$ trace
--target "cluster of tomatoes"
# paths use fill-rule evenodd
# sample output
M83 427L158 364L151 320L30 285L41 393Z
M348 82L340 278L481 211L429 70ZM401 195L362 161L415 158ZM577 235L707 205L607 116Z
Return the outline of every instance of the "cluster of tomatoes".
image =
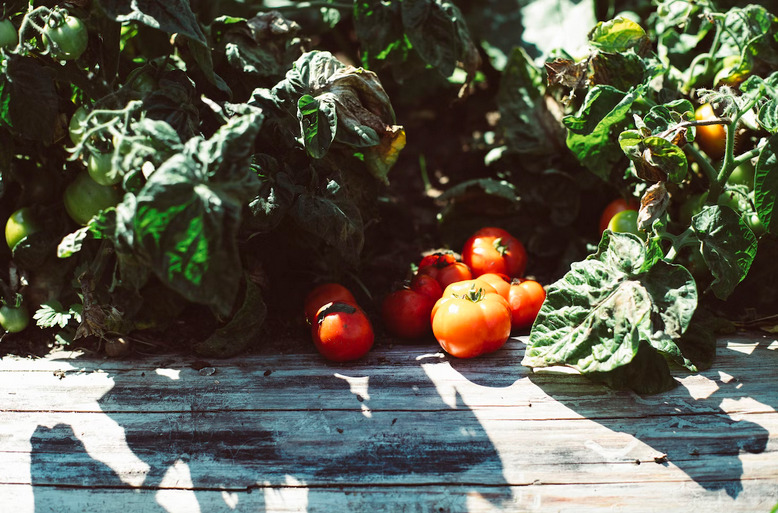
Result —
M409 285L388 294L381 303L381 317L387 332L401 339L420 339L432 334L444 350L455 357L468 358L495 351L504 345L511 333L531 326L535 319L545 298L545 288L536 281L523 278L527 261L527 252L519 240L501 228L486 227L473 234L465 244L460 261L452 252L436 253L423 257ZM305 316L311 325L313 342L323 357L335 361L347 361L360 358L371 349L374 339L372 326L366 314L357 304L352 293L340 284L330 283L315 288L305 299Z

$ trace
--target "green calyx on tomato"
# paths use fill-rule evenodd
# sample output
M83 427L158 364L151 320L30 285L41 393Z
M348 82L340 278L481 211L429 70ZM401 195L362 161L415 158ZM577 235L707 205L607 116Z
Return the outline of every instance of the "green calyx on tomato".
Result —
M118 184L121 180L121 175L113 167L112 162L113 154L110 152L94 152L89 155L87 162L87 170L91 178L100 185L108 186Z
M26 307L22 304L15 306L4 304L0 308L0 325L7 333L17 333L22 331L28 326L30 319L29 313Z
M52 57L58 60L76 60L84 53L88 45L88 33L85 25L80 19L69 15L58 18L52 17L45 27L43 33L43 39L47 46L50 50Z
M17 210L10 215L6 223L5 230L5 235L8 246L12 251L18 243L31 234L40 231L41 228L32 211L28 206Z
M0 47L4 48L15 47L18 43L18 33L16 28L11 21L7 19L0 20Z
M84 227L96 214L105 209L116 205L121 199L120 192L114 187L101 185L93 180L86 171L82 171L67 187L64 193L63 200L66 211L73 220Z

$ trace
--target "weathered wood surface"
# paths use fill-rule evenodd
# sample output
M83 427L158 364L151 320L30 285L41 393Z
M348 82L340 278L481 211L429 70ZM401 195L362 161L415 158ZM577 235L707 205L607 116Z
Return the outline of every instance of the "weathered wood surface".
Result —
M469 361L450 359L430 345L384 347L357 364L330 365L314 354L260 355L205 363L179 357L156 357L137 360L107 360L60 352L38 360L8 357L0 359L0 512L120 512L338 512L639 511L769 512L778 502L778 339L752 334L721 339L715 367L696 376L677 370L678 388L650 398L607 389L575 374L560 372L531 373L519 364L525 345L516 339L496 354Z

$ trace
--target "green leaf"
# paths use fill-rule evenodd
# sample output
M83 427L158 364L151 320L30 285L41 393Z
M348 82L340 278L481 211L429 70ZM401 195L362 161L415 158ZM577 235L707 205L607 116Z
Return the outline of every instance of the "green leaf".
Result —
M84 242L88 237L90 233L90 228L87 226L78 229L64 237L57 248L57 258L68 258L81 250Z
M405 63L412 49L412 45L405 35L403 28L399 2L387 2L380 0L354 0L354 25L356 34L362 45L362 61L366 67L372 67L384 63L399 65Z
M425 62L434 67L445 77L451 76L459 63L463 63L463 67L469 76L473 76L480 62L477 50L471 38L462 13L453 3L441 0L402 0L401 5L401 13L404 30L412 46L419 54Z
M688 169L688 164L685 153L680 147L665 139L660 137L652 136L643 140L644 150L643 155L646 163L663 171L669 180L676 183L680 183L685 179Z
M746 277L756 254L757 248L757 242L756 237L737 212L728 207L714 206L706 206L701 212L692 218L692 226L702 244L701 250L705 261L715 278L710 287L718 299L726 299L740 282Z
M610 21L598 23L590 34L590 44L602 51L612 53L621 53L631 49L640 48L650 43L649 39L644 29L638 24L630 19L619 16Z
M230 92L229 88L222 78L215 74L208 40L198 22L188 0L135 0L131 2L120 0L100 0L100 6L108 17L120 23L137 22L161 31L167 34L178 34L186 37L191 54L209 81L226 93Z
M223 326L219 328L205 340L196 344L193 348L197 354L207 357L226 358L234 356L244 351L250 344L258 339L267 314L267 307L263 299L261 291L257 285L246 278L245 283L245 293L241 306L232 318Z
M68 309L64 308L60 302L56 300L52 300L42 304L32 317L40 328L50 328L56 326L63 328L67 326L71 319L79 323L81 322L81 305L71 305Z
M51 70L39 63L37 59L30 57L21 57L14 55L8 57L6 77L6 83L3 89L3 112L7 108L7 114L2 115L12 127L13 131L25 138L43 142L48 144L52 142L55 135L54 131L57 125L56 118L59 112L58 97L55 82Z
M623 156L616 138L611 132L617 127L627 121L626 117L636 97L636 93L631 91L627 94L610 86L596 86L589 91L582 106L576 114L563 118L563 122L568 129L567 144L582 164L595 174L607 181L610 176L611 167Z
M543 76L524 49L517 47L511 53L503 72L497 97L500 114L500 125L511 150L524 154L538 154L547 155L564 147L564 134L560 129L558 122L547 109L544 96Z
M152 270L162 281L192 302L209 305L218 315L226 317L233 307L242 275L237 239L243 205L256 194L260 184L249 166L255 138L260 126L257 115L246 115L230 120L209 140L193 139L186 144L183 152L172 157L153 173L138 195L133 222L135 248L150 261Z
M467 193L474 188L478 188L487 195L496 197L514 203L518 203L518 197L516 187L509 182L486 178L482 179L475 179L462 182L448 189L439 196L439 201L449 201Z
M597 380L628 387L640 392L651 393L663 390L669 386L667 366L659 363L660 359L649 353L654 352L670 357L693 369L693 365L684 357L675 342L688 327L697 304L697 293L694 279L685 268L658 260L650 266L643 242L634 235L606 231L595 254L583 261L572 264L571 269L564 277L549 287L547 297L534 324L522 365L537 367L568 365ZM634 361L637 367L627 367Z
M767 231L774 234L778 233L778 216L774 215L778 193L778 135L773 135L768 139L767 143L761 151L755 168L754 191L754 201L757 213Z
M357 263L364 244L364 225L360 211L350 198L345 193L336 182L330 180L326 189L316 194L305 192L298 196L290 212L292 218L299 228L337 249L340 254L349 265L353 265Z
M298 101L298 116L305 147L309 155L316 159L324 157L335 137L338 122L335 104L326 101L320 101L312 96L305 94Z
M302 53L300 35L301 27L296 22L287 19L277 11L258 12L253 18L246 19L223 16L216 19L211 26L211 34L216 38L218 51L224 58L230 67L254 79L274 78L279 80Z

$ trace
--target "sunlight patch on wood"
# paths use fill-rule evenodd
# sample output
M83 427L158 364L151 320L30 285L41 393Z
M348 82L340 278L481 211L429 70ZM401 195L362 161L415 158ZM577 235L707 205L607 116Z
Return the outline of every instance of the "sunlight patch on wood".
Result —
M200 506L194 491L192 490L193 484L189 467L183 460L177 460L166 472L160 484L161 489L156 493L156 502L169 513L201 513Z

